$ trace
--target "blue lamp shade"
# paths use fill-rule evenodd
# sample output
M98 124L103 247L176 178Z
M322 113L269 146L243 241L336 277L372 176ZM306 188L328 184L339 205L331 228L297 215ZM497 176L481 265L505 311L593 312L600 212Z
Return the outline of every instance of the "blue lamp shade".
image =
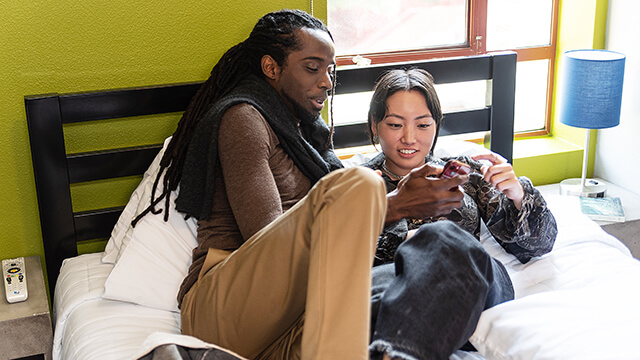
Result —
M625 61L625 55L615 52L603 50L574 50L565 52L563 56L563 65L560 94L561 101L559 118L562 123L575 127L593 129L609 128L619 125Z

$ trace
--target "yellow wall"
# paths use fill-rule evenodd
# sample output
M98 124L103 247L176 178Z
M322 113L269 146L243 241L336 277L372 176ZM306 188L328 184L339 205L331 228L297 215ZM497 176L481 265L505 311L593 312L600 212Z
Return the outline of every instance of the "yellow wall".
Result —
M242 2L216 0L202 1L190 0L175 2L153 0L141 1L121 0L101 1L89 0L81 1L62 0L58 1L2 1L0 16L0 154L2 161L0 176L1 201L0 210L0 258L37 255L43 256L43 252L23 98L27 95L55 92L69 92L204 80L217 60L227 48L246 38L258 18L268 12L283 8L296 8L309 11L309 0L253 0ZM174 132L176 117L135 125L147 127L146 136L131 139L130 132L116 121L104 125L100 137L68 125L64 132L71 142L69 152L100 148L100 142L104 139L138 143L155 143ZM89 207L80 199L94 191L79 185L73 189L74 208ZM126 203L127 194L105 198L108 203ZM316 1L316 13L326 14L326 1ZM109 184L97 183L98 188L109 188ZM136 186L133 179L125 187Z

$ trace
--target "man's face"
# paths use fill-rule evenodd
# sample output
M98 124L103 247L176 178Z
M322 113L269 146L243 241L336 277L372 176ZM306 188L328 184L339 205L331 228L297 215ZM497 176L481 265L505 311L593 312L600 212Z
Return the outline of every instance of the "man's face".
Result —
M284 99L286 104L298 119L316 119L320 114L328 95L328 91L333 87L331 75L335 66L335 50L333 42L327 33L323 31L304 28L296 30L302 49L290 53L286 59L284 66L278 69L277 75L271 83Z

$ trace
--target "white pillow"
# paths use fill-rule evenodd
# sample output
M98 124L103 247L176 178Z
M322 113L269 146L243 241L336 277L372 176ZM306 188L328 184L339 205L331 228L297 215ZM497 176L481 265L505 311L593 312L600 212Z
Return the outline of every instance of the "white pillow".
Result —
M519 360L540 359L638 359L638 349L634 346L639 336L640 311L635 310L640 300L640 292L636 286L625 289L617 286L543 292L505 303L484 311L475 332L469 340L486 359L515 359Z
M107 263L115 264L130 241L132 234L131 221L139 214L150 205L151 197L151 193L152 187L159 169L159 165L162 157L171 137L168 137L164 142L163 147L153 161L143 176L142 180L132 194L120 217L115 225L104 251L102 262ZM160 181L159 188L156 193L161 193L162 189L162 185Z
M103 298L130 302L154 308L178 312L177 295L179 287L187 273L192 260L192 250L196 246L197 222L194 218L184 219L184 215L175 210L175 198L178 192L172 191L170 201L170 218L165 222L163 213L155 215L150 213L143 217L131 231L131 239L115 265L105 283L105 291Z
M184 215L175 210L175 199L179 191L170 192L170 205L168 222L164 222L164 211L156 215L148 213L132 228L131 223L132 219L149 206L151 199L151 190L159 168L159 163L170 138L165 140L164 146L145 173L141 182L131 196L108 241L102 261L115 264L105 283L104 298L130 302L150 307L178 312L176 295L180 285L187 273L192 259L192 249L197 246L197 221L193 218L185 220ZM155 194L160 194L163 190L161 179ZM158 208L164 208L164 199Z

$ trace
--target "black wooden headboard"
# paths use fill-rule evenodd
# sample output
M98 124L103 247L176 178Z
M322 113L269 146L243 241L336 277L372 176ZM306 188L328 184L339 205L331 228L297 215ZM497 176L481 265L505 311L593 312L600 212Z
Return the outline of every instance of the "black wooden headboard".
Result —
M137 88L65 94L51 94L27 96L25 102L40 217L50 291L52 296L62 260L78 255L77 242L108 237L121 212L123 207L74 212L72 206L70 184L143 174L161 147L157 145L74 154L66 154L62 124L184 111L201 83L185 83ZM491 149L511 161L512 157L516 54L512 52L461 58L435 60L409 64L414 67L424 68L432 74L438 84L477 80L492 80L492 104L483 109L446 114L446 119L441 130L441 135L483 131L491 131ZM370 91L381 72L394 67L407 67L408 64L339 69L336 94ZM337 126L334 140L336 148L340 148L369 144L362 124Z

